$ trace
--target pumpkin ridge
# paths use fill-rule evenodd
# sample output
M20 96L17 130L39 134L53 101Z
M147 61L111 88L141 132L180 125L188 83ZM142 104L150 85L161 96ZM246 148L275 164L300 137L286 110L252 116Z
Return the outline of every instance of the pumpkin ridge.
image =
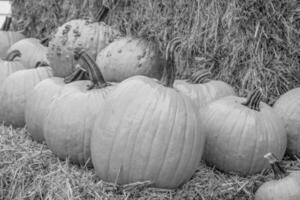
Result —
M172 95L172 97L170 97L168 98L170 98L169 102L172 99L176 99L176 106L170 104L171 107L176 107L175 114L171 115L170 115L170 111L172 111L172 108L168 108L168 116L171 116L173 117L172 122L169 124L172 124L171 129L169 132L170 135L168 137L167 142L168 140L166 148L164 150L163 154L164 156L162 161L158 170L158 173L156 177L155 178L155 182L159 179L161 174L164 169L165 161L167 160L170 146L170 142L171 143L174 136L173 130L175 122L176 122L176 118L178 117L178 99L173 97L174 95L177 95L172 92L167 90L164 90L164 101L166 101L165 97L167 96L167 92L170 96ZM167 123L169 123L168 121Z
M147 105L148 107L142 110L144 110L144 113L140 115L144 116L140 119L142 119L139 124L138 128L134 131L131 132L136 132L135 139L133 143L132 149L130 153L129 160L129 164L128 177L132 176L133 177L135 176L131 173L134 167L131 166L133 162L134 154L136 154L136 141L138 137L138 135L144 124L146 122L145 117L148 113L149 109L150 110L154 108L151 108L156 106L155 103L151 102ZM152 93L151 96L148 94L148 98L144 97L145 99L149 99L149 95L150 97L154 94L151 92ZM143 104L140 105L143 106ZM132 172L135 173L135 171Z

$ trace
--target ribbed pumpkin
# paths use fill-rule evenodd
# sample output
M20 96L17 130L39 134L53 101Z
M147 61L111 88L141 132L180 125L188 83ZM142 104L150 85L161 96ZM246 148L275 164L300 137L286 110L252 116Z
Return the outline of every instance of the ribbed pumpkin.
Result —
M273 107L283 119L285 123L285 127L287 131L288 138L287 153L293 155L300 157L300 88L296 88L287 92L281 96L280 97L275 103Z
M139 38L126 37L118 39L111 43L100 52L97 57L96 61L106 80L107 81L120 82L132 76L137 75L142 75L150 77L159 79L161 77L163 69L163 61L162 56L159 50L158 44L154 42Z
M226 96L234 96L235 94L234 89L228 84L222 81L216 80L211 80L209 79L210 75L211 75L209 71L205 70L202 70L195 73L187 80L176 80L174 84L174 88L178 89L181 92L191 98L196 105L200 108L215 100L219 99Z
M255 200L299 200L300 198L300 171L291 172L289 173L279 165L279 162L277 158L271 153L270 153L265 156L269 161L269 162L272 167L275 176L275 180L272 180L263 184L256 192L255 195Z
M53 78L48 78L38 83L29 94L25 106L25 120L28 132L29 132L33 139L39 142L43 142L44 140L43 126L43 122L49 107L51 103L59 93L65 84L63 78L55 77L51 77Z
M34 88L34 86L42 80L48 78L52 76L52 71L50 67L42 66L38 66L37 68L31 69L26 69L18 71L12 74L6 78L0 90L0 121L4 121L8 125L12 125L16 127L21 127L25 125L25 114L24 116L25 105L28 93Z
M151 181L154 187L171 188L175 188L187 181L193 174L199 164L202 154L205 141L205 136L201 130L196 107L190 99L173 88L173 84L175 77L176 69L174 65L174 50L179 44L179 40L174 40L168 45L167 56L167 61L163 75L160 81L143 76L135 76L127 79L119 84L112 92L102 106L101 112L97 117L91 138L91 149L92 161L97 175L105 181L114 182L121 184L125 184L140 181Z
M96 59L97 54L107 45L115 38L121 34L116 30L102 22L100 22L105 16L106 12L100 12L96 18L94 22L89 20L81 19L72 20L66 23L59 27L53 39L49 43L49 48L48 57L50 65L53 69L54 75L60 77L65 77L71 74L75 69L76 63L78 63L74 59L73 51L77 48L85 49L92 58L92 59Z
M6 19L2 28L0 31L0 58L4 59L5 58L7 54L6 53L10 46L14 44L16 42L26 37L22 34L23 33L10 31L9 30L12 20L12 18L10 17L6 17Z
M12 50L5 60L0 59L0 87L1 87L5 79L11 74L19 70L25 69L24 68L23 64L19 61L21 54L19 51L13 51Z
M256 90L246 99L241 97L229 96L215 101L209 104L200 111L200 121L205 125L201 128L207 134L207 138L204 153L204 160L210 165L225 172L236 173L244 176L254 174L259 172L263 169L269 167L268 163L264 160L263 156L268 152L272 152L281 160L286 149L287 137L283 122L274 110L264 102L261 102L262 94L260 90Z
M36 63L38 62L49 63L47 59L47 47L41 44L41 41L35 38L27 38L19 41L14 44L9 48L7 52L8 54L16 50L20 51L21 54L20 59L21 63L23 64L25 68L34 68Z
M83 65L88 67L88 71L92 73L90 77L95 77L90 81L76 81L64 86L60 93L50 105L44 121L44 134L46 143L53 152L62 159L66 159L68 156L71 161L81 164L87 164L91 165L90 154L90 137L95 119L98 113L101 113L101 105L106 97L115 86L109 86L104 80L96 64L87 53L81 51L80 55ZM92 81L98 84L98 87L88 89L87 86Z

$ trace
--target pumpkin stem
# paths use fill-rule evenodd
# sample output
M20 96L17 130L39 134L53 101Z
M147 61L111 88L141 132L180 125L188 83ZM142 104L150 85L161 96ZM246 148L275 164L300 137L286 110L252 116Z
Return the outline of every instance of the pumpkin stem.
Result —
M190 78L189 78L187 82L197 84L205 83L209 81L210 80L209 77L211 76L211 72L208 70L203 69L205 70L200 70L192 74Z
M40 42L42 45L48 47L49 46L50 38L51 37L44 37L46 38L42 38Z
M5 60L9 61L13 61L16 57L21 57L21 52L18 50L14 50L12 51L6 56Z
M250 94L247 98L246 102L242 103L242 105L244 105L250 108L251 109L258 111L260 111L260 106L259 106L262 99L262 93L261 89L256 89L258 90L255 90L251 93Z
M99 68L96 63L85 50L78 48L77 47L74 51L74 59L76 60L80 60L82 63L81 67L82 66L87 71L89 78L92 83L92 84L88 86L88 90L95 88L103 88L109 85L109 84L105 82L104 78Z
M164 86L172 88L175 80L176 75L175 56L175 51L179 46L181 43L181 38L177 38L179 37L172 39L168 44L166 48L166 62L161 80L160 80L161 82Z
M64 82L66 83L70 83L74 81L83 80L87 79L85 78L87 74L86 70L82 69L84 68L78 67L77 67L73 73L68 76L64 78Z
M107 16L109 11L109 8L104 5L102 5L102 7L98 12L95 18L95 21L100 22L104 20Z
M12 17L10 16L6 16L5 20L1 28L2 31L9 31L12 21Z
M281 179L287 176L287 171L286 173L285 169L280 166L278 158L272 153L271 154L270 152L265 155L264 154L264 158L268 160L268 161L271 166L274 173L275 179Z
M49 67L49 64L45 62L41 61L38 61L35 66L34 68L45 67Z

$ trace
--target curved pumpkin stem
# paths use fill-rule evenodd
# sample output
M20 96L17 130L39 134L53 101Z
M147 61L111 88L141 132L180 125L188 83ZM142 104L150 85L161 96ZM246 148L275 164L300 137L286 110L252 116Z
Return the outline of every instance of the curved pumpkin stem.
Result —
M210 80L209 77L211 76L211 72L208 70L200 70L192 74L190 78L189 78L187 82L197 84L205 83L209 81Z
M82 63L82 65L81 65L87 72L89 76L90 81L92 81L92 84L88 86L88 90L95 88L103 88L109 85L109 84L105 82L104 78L99 68L96 63L88 54L85 50L77 48L74 52L74 59L76 60L80 60Z
M176 75L175 56L175 50L178 48L182 41L181 42L181 38L177 38L179 37L175 38L169 42L166 48L166 63L164 67L163 76L162 74L161 82L164 86L172 88L175 80Z
M49 43L51 39L50 37L46 37L42 39L41 39L40 43L44 46L48 47L49 45Z
M98 12L95 18L96 23L97 22L100 22L104 20L107 16L109 11L109 8L104 5L102 5L102 7Z
M5 60L9 61L13 61L16 57L21 57L22 54L21 53L19 50L14 50L12 51L6 56Z
M45 62L41 61L38 61L35 66L34 68L45 67L49 67L49 64Z
M258 90L254 90L248 97L246 102L242 103L242 105L244 105L250 108L251 109L258 111L260 111L260 107L259 106L262 99L262 93L261 89L256 89Z
M283 168L280 166L278 158L272 153L266 153L268 154L264 155L264 158L268 160L268 161L271 166L274 173L275 179L281 179L287 176L288 175L284 168Z
M12 21L12 17L8 16L6 16L5 20L1 28L2 31L9 31Z

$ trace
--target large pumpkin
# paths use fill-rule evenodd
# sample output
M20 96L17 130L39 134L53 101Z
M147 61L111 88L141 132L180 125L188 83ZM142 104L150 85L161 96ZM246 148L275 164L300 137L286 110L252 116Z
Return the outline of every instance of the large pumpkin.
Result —
M41 44L41 41L35 38L27 38L19 41L14 44L8 49L7 54L11 53L13 51L17 50L21 53L20 60L22 64L23 64L25 68L34 68L36 63L39 62L48 63L47 56L47 47Z
M114 182L121 184L125 184L140 181L151 181L155 187L170 188L175 188L187 181L193 174L199 164L202 154L205 141L205 136L202 131L195 105L190 99L173 88L173 84L175 77L176 69L174 65L174 50L179 43L177 39L168 44L167 61L163 75L160 81L143 76L135 76L127 79L119 84L112 92L104 103L96 121L91 138L91 149L92 161L97 175L105 181Z
M10 46L14 44L16 42L26 37L22 34L23 33L10 31L9 30L11 24L12 18L10 17L6 17L6 19L4 25L0 31L0 58L4 59L5 58L7 54L6 53Z
M287 132L288 138L287 153L293 155L300 157L300 88L296 88L289 91L284 94L275 102L274 107L274 108L283 119L285 123L285 127Z
M107 45L115 38L121 34L116 30L102 22L100 22L104 16L100 14L96 17L96 21L92 21L85 19L80 19L72 20L64 24L58 28L56 33L53 39L49 43L49 47L48 58L51 66L53 70L55 76L61 77L65 77L69 75L73 72L77 62L74 59L73 51L77 48L81 48L87 51L87 53L93 58L91 59L96 59L97 54Z
M283 122L274 110L264 102L261 102L262 95L260 91L256 90L246 99L241 97L229 96L215 101L209 104L200 111L200 121L205 125L201 128L207 135L207 137L204 154L204 160L210 165L225 172L231 172L246 176L260 172L263 169L269 167L268 163L264 160L263 156L269 152L273 152L281 160L286 149L287 137Z
M144 39L139 38L125 37L126 38L121 38L111 43L98 54L96 61L106 80L107 81L119 82L124 80L132 76L137 75L142 75L150 77L159 79L161 77L163 69L163 60L158 46L155 42Z
M5 79L11 74L19 70L25 69L24 68L23 64L19 61L21 54L19 51L13 51L12 50L5 60L0 59L0 87L1 87Z
M226 96L234 96L235 94L234 89L228 84L222 81L218 80L211 80L209 79L210 75L211 75L209 71L203 70L202 70L195 73L187 80L176 80L174 84L174 87L184 94L191 98L196 105L200 108L204 106L213 101Z
M299 200L300 198L300 171L291 172L289 173L279 165L279 161L278 160L271 152L264 156L269 160L269 162L272 167L275 176L275 180L272 180L265 183L256 191L255 196L255 200Z
M87 53L83 52L79 54L85 65L89 68L89 72L93 73L90 77L95 77L95 80L87 81L76 81L64 86L60 93L54 100L48 108L48 112L44 120L43 129L46 142L51 150L62 159L66 159L67 157L72 161L81 164L91 164L90 153L90 137L95 119L98 113L101 113L101 105L108 94L114 87L107 84L104 80L95 62L91 59ZM87 85L92 81L96 81L100 87L88 89ZM99 72L94 73L96 70Z
M21 127L25 125L25 117L24 113L26 100L27 100L27 96L37 83L44 79L48 78L52 76L52 71L50 67L42 66L32 69L26 69L18 71L12 74L6 78L0 90L0 121L4 121L8 125L12 125L16 127Z
M51 103L59 93L65 84L63 78L56 77L52 77L44 80L38 83L29 94L25 106L25 120L28 132L29 132L33 139L39 142L43 142L44 140L43 126L43 122L49 107Z

